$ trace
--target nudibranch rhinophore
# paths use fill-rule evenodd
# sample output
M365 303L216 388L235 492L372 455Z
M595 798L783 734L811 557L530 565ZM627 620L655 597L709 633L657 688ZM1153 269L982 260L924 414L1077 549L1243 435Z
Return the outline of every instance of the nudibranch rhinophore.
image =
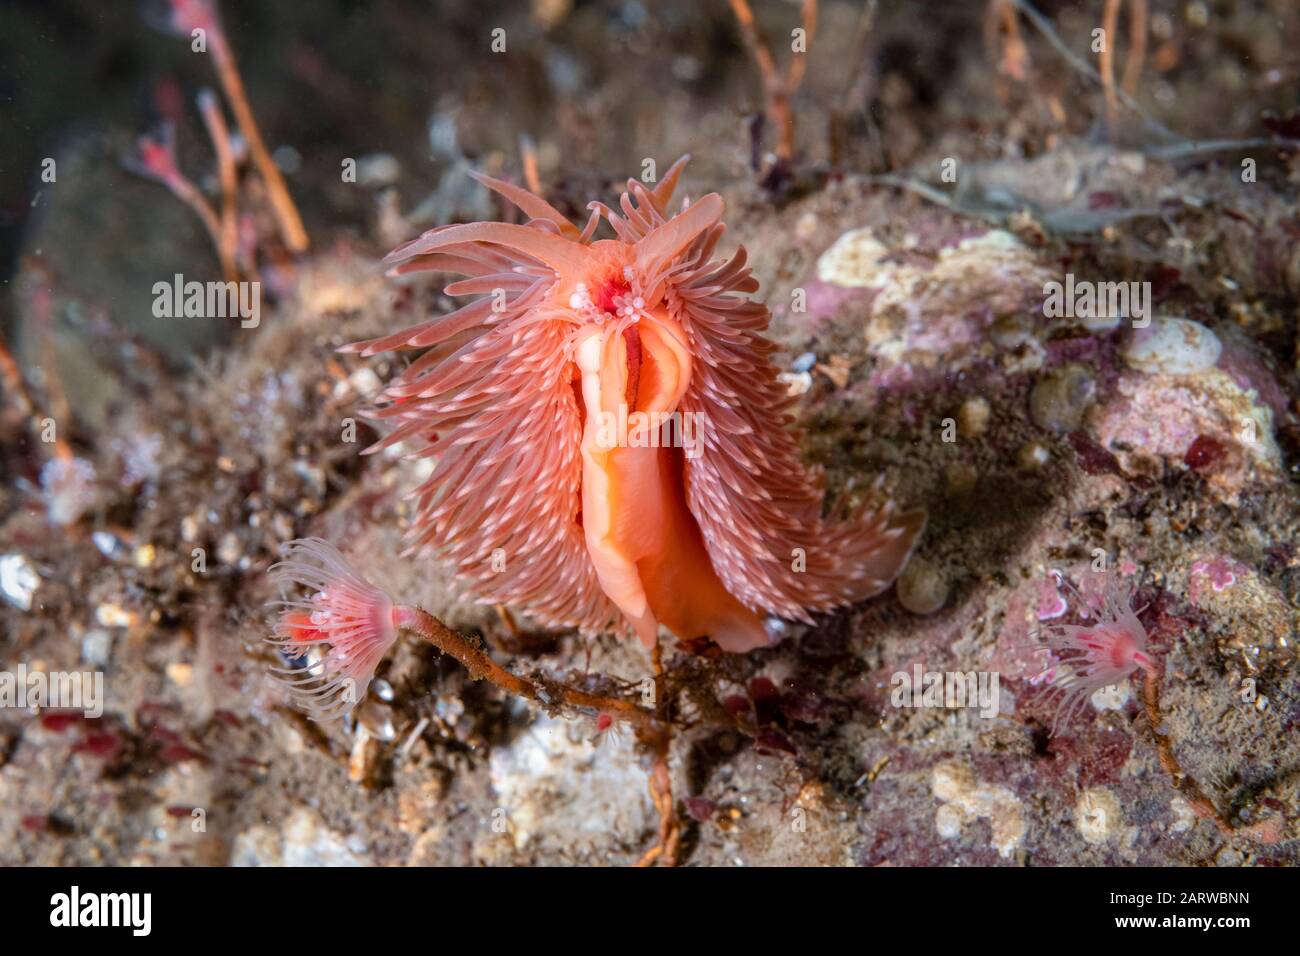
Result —
M767 338L770 311L748 296L758 290L742 247L728 260L713 256L723 233L721 196L709 193L670 216L667 205L685 164L684 157L651 189L632 179L617 211L595 202L581 231L540 196L485 175L476 178L523 211L527 224L492 222L438 227L394 250L385 260L397 275L426 270L466 276L445 286L447 295L475 297L463 307L391 335L347 347L365 356L385 351L426 349L384 390L373 414L392 429L371 451L399 443L414 457L433 458L433 472L418 489L410 545L453 564L459 581L485 602L518 606L546 625L600 632L629 627L652 647L662 624L682 639L708 637L725 650L739 652L770 644L765 616L799 620L872 597L888 587L903 567L924 525L924 516L884 501L838 521L823 518L824 476L800 460L800 440ZM616 238L594 238L603 218Z

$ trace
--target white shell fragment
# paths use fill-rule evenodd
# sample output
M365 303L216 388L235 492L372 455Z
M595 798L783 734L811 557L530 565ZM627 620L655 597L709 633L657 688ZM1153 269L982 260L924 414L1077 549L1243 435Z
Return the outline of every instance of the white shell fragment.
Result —
M889 247L880 242L868 227L848 231L839 237L834 244L821 255L817 263L817 274L821 281L844 287L869 287L879 284L884 278L879 269L880 260L889 254Z
M1211 330L1197 322L1182 318L1157 318L1145 329L1135 329L1123 347L1123 359L1132 368L1149 373L1179 375L1193 374L1214 367L1222 352L1221 342Z
M17 552L0 556L0 593L9 604L25 612L31 609L33 595L40 583L40 578L27 557Z

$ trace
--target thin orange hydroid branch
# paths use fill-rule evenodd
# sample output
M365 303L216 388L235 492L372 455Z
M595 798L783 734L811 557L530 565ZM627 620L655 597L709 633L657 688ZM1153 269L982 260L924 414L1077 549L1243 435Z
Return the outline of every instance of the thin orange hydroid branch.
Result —
M1113 56L1113 49L1117 34L1119 5L1122 0L1105 0L1102 28L1102 44L1099 53L1099 68L1105 99L1108 135L1112 141L1115 137L1118 115L1118 104L1115 90Z
M818 0L804 0L801 12L805 37L805 52L794 54L784 77L779 72L772 52L759 29L747 0L730 0L732 9L761 73L765 113L777 130L778 141L774 151L779 161L787 164L792 161L794 153L795 126L791 100L801 84L806 70L805 56L810 48L817 25L818 13Z
M654 754L648 782L651 799L659 815L659 823L656 844L642 856L636 865L640 867L648 867L658 863L668 866L676 866L681 830L673 797L669 764L669 748L671 740L669 733L662 733L650 741ZM664 691L664 670L662 660L662 645L656 644L652 650L652 662L655 678L656 700L662 700Z
M221 240L219 220L211 205L196 186L180 170L175 150L174 129L167 124L158 135L139 136L136 142L137 155L125 158L122 163L134 173L162 184L177 198L190 207L198 216L220 255Z
M548 683L544 686L509 672L494 661L488 654L465 637L452 630L431 614L418 607L403 605L393 609L393 622L400 628L414 632L460 662L475 679L484 679L511 694L531 700L546 708L565 706L605 713L655 737L664 736L664 727L654 714L625 699L589 693L566 685Z
M1152 731L1161 767L1170 778L1173 784L1196 815L1213 823L1223 835L1232 835L1235 829L1207 797L1193 778L1184 772L1173 750L1173 746L1168 734L1163 732L1159 703L1159 678L1156 668L1144 669L1143 698L1146 715Z
M665 735L662 745L656 748L655 757L650 773L649 786L651 797L659 816L659 824L656 843L637 862L637 867L648 867L658 863L668 866L676 866L681 833L672 793L668 766L667 739Z
M668 760L671 735L670 728L653 713L625 699L589 693L566 685L548 682L545 686L507 671L467 638L452 630L431 614L415 606L399 605L392 612L393 623L399 628L414 632L462 664L474 678L486 680L507 692L530 700L548 709L567 707L594 711L634 726L641 740L653 748L654 756L649 779L650 795L660 817L656 844L639 859L637 866L650 866L657 862L669 866L675 865L680 841L680 829L673 800ZM663 674L660 647L656 645L654 655L657 688L656 699L661 699Z
M759 30L747 0L731 0L731 6L760 71L765 113L776 129L778 138L775 153L779 161L788 163L793 157L794 121L785 85L779 73L771 50Z
M780 84L774 59L770 50L760 34L747 0L730 0L731 6L753 55L758 64L763 82L765 91Z
M531 137L525 134L520 137L520 149L522 160L524 181L529 191L539 195L543 192L538 167L538 159L536 146Z
M807 55L797 54L792 57L787 68L786 90L788 95L793 97L801 85L806 71ZM816 32L818 17L818 7L817 0L803 0L801 14L805 36L805 51L810 49Z
M175 196L194 210L201 220L219 254L221 245L220 220L211 205L196 186L186 177L180 176L173 180L165 181L165 183Z
M72 420L70 408L58 369L54 335L54 308L51 288L52 278L38 266L31 293L31 305L34 322L38 331L39 351L44 372L43 383L50 414L55 424L53 450L55 456L66 461L75 457L70 444L65 436L71 425Z
M1028 51L1020 30L1016 6L1009 0L993 0L986 19L986 35L991 50L1000 46L1000 55L998 61L998 73L1022 83L1027 75Z
M271 205L286 246L294 253L305 252L309 246L309 240L299 214L278 168L273 161L257 126L233 55L223 29L219 27L212 32L209 45L219 79L260 175L266 184Z
M238 239L237 204L237 180L236 167L228 127L215 95L208 88L199 92L198 103L206 129L217 156L219 178L222 194L222 205L216 242L224 276L229 281L236 281L238 277L236 254Z
M1099 71L1105 96L1108 131L1113 141L1117 129L1119 98L1115 87L1114 70L1114 50L1117 42L1119 10L1122 0L1106 0L1103 12L1103 44L1099 54ZM1148 9L1146 0L1132 0L1129 9L1130 50L1126 61L1123 82L1123 89L1129 100L1135 95L1145 59L1148 27Z
M1130 7L1129 30L1131 48L1126 62L1122 85L1125 92L1131 97L1135 96L1145 59L1148 28L1148 0L1132 0Z
M6 393L13 396L14 401L22 415L31 416L34 406L19 367L4 341L0 337L0 381Z

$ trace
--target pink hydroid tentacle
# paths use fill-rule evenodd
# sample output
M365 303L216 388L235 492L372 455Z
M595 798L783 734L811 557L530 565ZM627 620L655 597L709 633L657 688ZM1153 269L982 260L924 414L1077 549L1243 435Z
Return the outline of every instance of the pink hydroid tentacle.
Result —
M1089 623L1052 625L1037 633L1043 644L1042 651L1050 656L1049 664L1032 683L1041 684L1042 692L1055 697L1058 710L1052 729L1053 736L1085 707L1095 691L1118 683L1139 670L1155 676L1159 671L1147 651L1148 636L1132 607L1133 586L1124 582L1116 571L1106 571L1103 590L1098 607L1087 608L1077 589L1065 582L1089 612Z
M397 638L392 599L382 590L367 582L333 545L319 537L292 540L281 547L282 559L270 568L271 579L280 589L281 599L274 604L282 609L271 640L292 665L272 668L272 674L289 689L296 704L316 720L327 721L351 711L363 697L377 667ZM288 595L295 588L306 588L311 594L291 600Z

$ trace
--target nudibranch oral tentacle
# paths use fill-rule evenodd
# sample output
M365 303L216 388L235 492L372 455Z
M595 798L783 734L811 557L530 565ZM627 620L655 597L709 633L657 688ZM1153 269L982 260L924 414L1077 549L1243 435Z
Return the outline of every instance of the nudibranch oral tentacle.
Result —
M475 177L523 211L528 224L484 223L439 227L398 248L385 259L395 276L426 270L459 274L446 293L478 299L405 330L347 348L366 356L389 350L427 349L386 388L373 415L390 427L377 448L401 444L411 456L431 458L434 470L417 490L410 548L435 554L455 567L459 581L483 601L519 606L547 625L577 627L588 633L628 627L651 647L663 626L682 638L708 637L730 652L769 644L766 615L799 620L871 597L888 587L903 567L925 523L920 512L901 513L890 500L834 521L823 516L824 478L802 462L788 396L770 356L775 347L763 336L771 315L748 295L758 290L742 248L729 259L714 258L724 228L722 199L710 193L669 216L668 203L685 164L683 158L651 189L630 180L616 211L598 202L581 230L538 195L487 176ZM614 230L615 239L593 238L602 218Z

